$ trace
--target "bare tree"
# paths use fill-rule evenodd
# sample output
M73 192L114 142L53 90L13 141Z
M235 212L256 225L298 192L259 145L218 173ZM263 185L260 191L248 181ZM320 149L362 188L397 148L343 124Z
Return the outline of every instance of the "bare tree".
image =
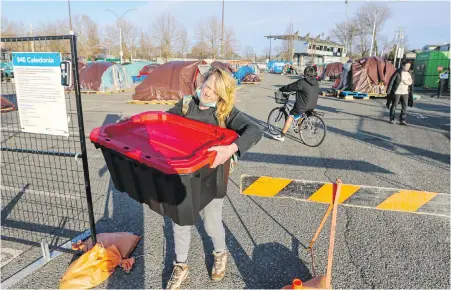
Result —
M209 50L207 42L205 24L202 22L198 22L197 26L196 27L196 42L192 48L191 54L195 57L197 57L203 59L208 57L208 52Z
M119 54L120 49L119 40L119 32L118 28L116 24L110 24L112 25L107 25L103 30L103 41L107 47L108 49L108 54L116 56L120 55Z
M361 30L366 32L371 37L373 32L373 28L375 25L374 46L374 50L377 56L378 49L377 38L379 33L382 29L387 20L391 17L392 14L388 7L384 5L375 5L371 4L370 7L366 6L361 7L360 11L357 14L357 18L361 26ZM371 38L370 39L371 44Z
M209 53L213 59L215 59L219 56L220 52L221 40L221 24L217 17L213 15L207 22L205 28L205 36L206 42L209 48Z
M138 43L138 47L136 49L136 57L142 59L152 59L153 53L153 47L150 36L147 32L141 31Z
M341 44L346 45L346 49L349 54L352 54L354 41L357 35L357 26L354 22L348 21L348 23L344 22L338 23L335 28L333 28L330 32L330 34L333 39Z
M77 46L79 55L85 57L95 58L99 54L100 50L100 40L99 27L97 23L92 20L89 16L83 15L78 15L72 18L73 28L74 31L77 35Z
M225 28L224 37L224 57L226 58L230 58L234 56L239 47L239 45L235 35L235 31L231 28Z
M28 35L26 25L22 22L16 22L8 20L6 17L2 17L1 22L1 36L4 37L24 36Z
M364 57L368 55L369 55L371 41L371 37L368 32L368 28L360 22L359 21L357 17L355 24L356 22L356 44L355 49L357 53L358 53L360 57Z
M66 34L69 29L67 21L61 20L57 20L52 22L48 21L49 22L41 22L37 28L38 29L34 29L33 34L44 36L51 36L62 35ZM64 42L60 41L48 41L44 42L44 46L35 44L36 51L70 52L70 48L68 44Z
M23 22L19 22L9 21L6 17L2 17L1 22L1 36L4 37L9 37L24 36L28 35L26 27L24 23ZM28 47L27 43L31 46L31 42L24 43L23 44L18 46L11 43L5 43L3 42L0 44L2 49L8 50L23 51L30 51L31 47Z
M263 55L264 53L265 58L269 58L270 52L270 51L269 47L265 47L262 51Z
M294 40L294 25L292 20L290 20L290 21L286 27L285 34L288 38L282 42L281 50L282 56L285 60L291 61L293 60Z
M192 47L191 52L191 56L195 58L204 59L208 58L209 56L208 50L208 45L204 42L198 42Z
M249 46L246 46L243 51L243 58L247 60L254 60L255 56L255 52L253 48L254 47Z
M174 55L177 48L178 32L178 24L174 16L168 12L159 16L153 24L153 35L156 43L160 48L161 52L161 56L167 60Z
M129 21L123 19L122 24L122 35L123 49L125 57L130 57L130 59L134 56L136 56L137 46L138 41L140 36L138 28Z
M179 51L182 58L185 58L186 56L187 50L188 52L189 42L188 35L186 29L183 27L182 26L179 30L178 34L179 38Z

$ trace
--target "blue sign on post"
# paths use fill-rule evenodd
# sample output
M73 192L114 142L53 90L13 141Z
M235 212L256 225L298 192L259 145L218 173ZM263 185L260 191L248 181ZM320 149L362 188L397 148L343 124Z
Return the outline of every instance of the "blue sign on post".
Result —
M55 66L59 67L61 62L61 54L52 52L47 53L45 52L41 53L19 52L12 53L13 61L13 66L25 66L29 67L32 66L47 67L51 67Z
M13 52L12 57L19 117L22 131L30 133L69 136L68 121L64 88L61 83L61 54L57 52Z

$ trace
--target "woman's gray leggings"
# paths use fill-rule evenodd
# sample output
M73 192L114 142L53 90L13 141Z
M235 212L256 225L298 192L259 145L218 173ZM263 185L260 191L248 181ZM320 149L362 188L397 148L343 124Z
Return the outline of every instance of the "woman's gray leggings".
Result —
M225 238L225 232L222 220L223 198L219 199L215 199L206 206L202 211L205 230L212 240L215 252L221 252L226 249ZM179 226L173 222L173 229L175 244L175 250L177 262L182 263L186 262L190 245L192 226Z

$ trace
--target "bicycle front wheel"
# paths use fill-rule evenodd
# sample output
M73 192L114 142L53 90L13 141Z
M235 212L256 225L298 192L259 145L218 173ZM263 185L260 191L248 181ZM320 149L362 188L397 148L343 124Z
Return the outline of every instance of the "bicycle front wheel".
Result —
M285 110L284 107L277 107L279 108L274 108L270 113L268 117L267 126L268 124L268 130L270 134L277 135L281 133L288 117L288 115Z
M319 117L315 115L311 115L304 119L302 121L299 126L299 131L300 137L304 144L310 147L316 147L320 145L324 141L327 131L326 125L323 120Z

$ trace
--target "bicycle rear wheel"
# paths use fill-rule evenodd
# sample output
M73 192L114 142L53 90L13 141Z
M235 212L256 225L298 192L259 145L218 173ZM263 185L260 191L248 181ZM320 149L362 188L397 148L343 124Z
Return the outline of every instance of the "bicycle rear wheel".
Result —
M268 130L270 134L277 135L281 133L285 123L288 117L288 115L285 110L284 107L277 107L279 108L274 108L270 113L268 117L267 126L268 124Z
M320 145L324 141L327 131L326 125L322 119L318 116L314 115L311 115L302 120L299 126L299 131L300 137L304 144L310 147L316 147Z

